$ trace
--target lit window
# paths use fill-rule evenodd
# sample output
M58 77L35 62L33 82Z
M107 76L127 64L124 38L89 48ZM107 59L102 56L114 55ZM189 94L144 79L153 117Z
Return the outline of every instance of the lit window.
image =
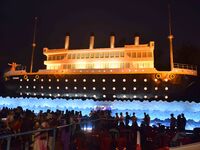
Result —
M43 80L45 79L41 79L41 82L45 81Z
M103 79L102 78L102 82L105 82L107 80Z
M144 90L147 90L147 87L144 87Z
M20 83L21 82L24 80L20 79Z
M95 82L97 80L93 79L92 78L92 82Z
M49 94L49 96L52 96L52 94Z
M138 80L134 79L133 78L133 82L136 82Z
M74 90L77 90L77 87L74 87Z
M47 80L50 82L51 82L51 79ZM42 79L41 78L41 80L42 80Z
M147 97L145 94L144 96L145 100Z
M113 98L116 98L116 95L113 95Z
M65 87L66 90L68 90L68 87Z
M116 79L112 79L112 82L116 82Z
M123 87L123 90L126 90L126 87Z
M41 86L41 89L43 89L43 86Z
M137 98L136 94L135 96L134 94L133 98Z
M77 82L77 79L74 79L74 82Z
M59 89L59 86L57 86L57 89Z
M83 87L84 90L86 90L86 87Z
M168 96L166 94L165 99L168 99Z
M22 86L19 87L22 88Z
M41 93L42 96L44 96L44 93Z
M126 79L123 79L123 82L126 82Z
M96 90L96 87L93 87L93 90Z
M37 79L33 79L34 83L36 80Z
M165 90L168 90L168 87L165 87Z
M19 94L22 95L22 93Z
M83 79L83 82L86 82L86 79Z
M51 86L49 86L49 89L51 89Z
M168 79L165 79L165 82L168 82Z
M116 90L116 88L114 87L111 89Z
M106 95L103 95L103 98L106 98Z
M154 79L155 82L159 81L157 80L159 79Z
M65 82L68 82L68 79L65 79Z
M87 97L86 93L85 95L84 93L84 97Z
M155 87L155 90L158 90L158 87Z
M126 98L126 95L123 95L123 98Z
M144 82L147 82L147 79L145 77Z
M101 89L106 90L106 88L104 87Z
M36 87L37 86L33 86L34 90Z
M27 89L30 87L26 86Z
M59 79L57 79L57 82L59 82Z
M138 89L135 87L133 87L134 92L136 90Z
M60 94L57 94L58 97L60 97Z
M155 96L156 100L158 97L156 94Z

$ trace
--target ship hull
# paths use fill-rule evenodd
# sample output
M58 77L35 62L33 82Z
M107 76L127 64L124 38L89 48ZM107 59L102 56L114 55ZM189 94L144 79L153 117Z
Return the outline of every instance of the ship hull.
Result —
M197 77L190 75L176 74L170 75L168 74L151 73L147 74L25 74L17 75L6 77L4 82L6 90L5 95L13 97L23 97L54 98L77 99L83 99L106 100L111 101L116 99L121 100L162 100L172 101L173 100L197 100L197 96L193 88L197 83Z

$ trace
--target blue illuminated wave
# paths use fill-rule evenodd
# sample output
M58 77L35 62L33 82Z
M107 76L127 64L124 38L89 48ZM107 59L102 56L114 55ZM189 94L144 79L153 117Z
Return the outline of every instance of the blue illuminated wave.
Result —
M67 100L63 99L54 99L54 100L46 98L10 98L11 97L4 98L0 97L0 108L5 107L14 108L20 105L24 109L34 110L35 113L37 113L41 110L45 111L48 109L56 111L56 109L63 110L67 110L65 109L71 110L73 109L77 111L82 111L82 115L88 115L92 109L99 107L103 107L108 108L112 110L112 115L114 116L116 112L123 112L124 116L126 112L130 112L128 113L132 115L133 112L135 112L138 118L143 118L143 113L145 112L149 114L152 120L152 124L161 123L165 125L169 125L169 119L171 112L176 116L179 114L184 113L187 119L187 129L192 129L195 127L200 127L200 103L190 102L181 102L173 101L175 102L157 101L144 101L142 102L138 100L134 101L95 101L91 99L86 100L76 99L72 100L72 99Z

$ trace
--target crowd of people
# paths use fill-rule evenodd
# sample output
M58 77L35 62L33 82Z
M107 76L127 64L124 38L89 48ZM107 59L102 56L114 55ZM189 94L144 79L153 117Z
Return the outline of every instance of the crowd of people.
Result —
M51 150L53 145L54 137L56 138L55 143L56 149L61 149L66 150L70 149L75 150L97 149L101 150L120 149L136 149L137 130L141 132L141 144L144 150L146 149L151 150L158 149L163 147L176 145L181 142L184 143L189 143L195 140L199 140L199 134L195 137L188 137L185 131L186 119L183 113L176 118L171 113L170 124L169 128L159 124L156 126L150 126L150 115L145 113L140 125L138 125L137 117L135 113L129 114L127 111L126 114L120 113L121 114L116 113L115 116L111 116L111 111L100 110L91 112L88 116L82 116L82 113L74 110L70 111L69 110L63 111L58 110L55 112L48 110L45 112L41 111L37 114L29 110L24 110L20 107L12 109L6 108L1 109L0 114L1 121L0 122L0 136L32 131L31 133L19 136L12 137L11 144L11 148L18 150L24 149L43 150ZM91 132L85 132L82 128L88 124L88 122L92 122L92 126L93 128ZM5 149L6 145L6 139L0 139L0 149ZM40 129L48 129L44 131Z

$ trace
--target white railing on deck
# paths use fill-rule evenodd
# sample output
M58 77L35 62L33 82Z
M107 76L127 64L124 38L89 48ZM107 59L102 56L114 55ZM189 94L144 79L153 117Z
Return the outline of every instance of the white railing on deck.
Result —
M184 64L178 63L174 63L174 68L185 69L193 70L197 70L197 66L195 65Z

